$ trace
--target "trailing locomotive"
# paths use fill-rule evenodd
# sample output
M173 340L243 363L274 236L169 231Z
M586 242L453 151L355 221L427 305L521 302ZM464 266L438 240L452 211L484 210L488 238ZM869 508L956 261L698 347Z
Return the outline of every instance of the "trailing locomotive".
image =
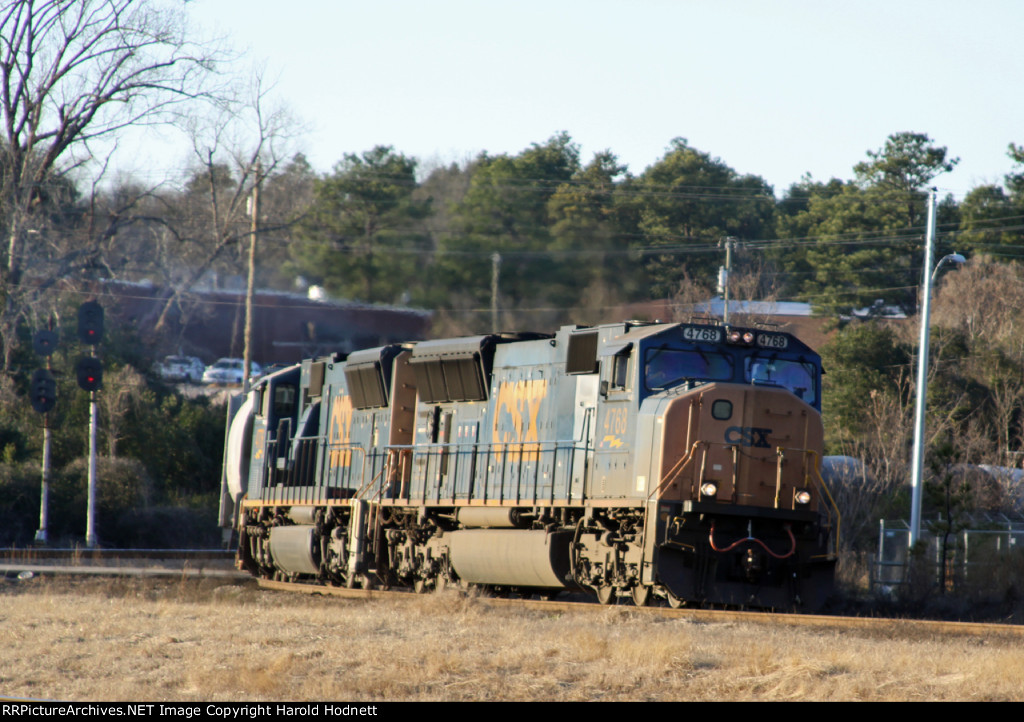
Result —
M309 360L266 377L234 405L228 431L221 517L238 531L238 566L260 577L344 586L403 585L422 591L447 585L478 585L499 592L550 595L569 589L590 591L604 604L626 595L641 606L658 597L673 605L701 603L816 609L832 588L838 518L818 471L824 438L820 414L820 357L794 336L780 332L715 325L623 322L595 327L564 326L555 335L501 334L400 344Z

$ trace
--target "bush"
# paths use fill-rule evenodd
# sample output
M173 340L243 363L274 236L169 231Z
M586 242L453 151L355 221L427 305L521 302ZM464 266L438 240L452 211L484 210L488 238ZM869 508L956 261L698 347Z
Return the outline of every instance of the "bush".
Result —
M127 510L119 516L108 539L117 546L128 548L175 549L198 548L213 548L218 545L220 536L215 517L214 509L200 511L179 507L158 506L149 508Z

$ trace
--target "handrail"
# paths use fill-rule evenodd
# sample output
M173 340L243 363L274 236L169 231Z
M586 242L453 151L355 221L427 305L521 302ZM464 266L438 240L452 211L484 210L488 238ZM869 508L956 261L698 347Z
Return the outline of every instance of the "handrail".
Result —
M656 493L662 492L663 487L675 479L693 458L697 448L709 442L698 440L693 443L689 451L681 457L676 463L650 492L647 497L648 502Z
M814 471L814 475L818 484L823 491L834 513L835 525L835 534L833 538L833 542L835 546L834 552L840 548L839 541L841 537L841 514L837 505L827 485L821 476L819 463L812 463L811 467ZM805 454L815 457L817 456L817 452L813 450L805 450ZM809 475L804 478L809 481L811 480Z
M389 477L403 479L403 485L399 492L399 498L413 498L413 490L406 487L403 468L398 469L400 476L395 477L393 469L396 463L411 463L415 459L433 460L434 465L443 457L450 457L452 465L444 476L448 481L438 484L439 476L410 479L424 485L414 494L418 497L422 494L436 502L456 498L456 488L447 486L460 477L460 464L483 464L486 468L494 464L499 467L490 483L474 488L472 499L488 500L496 489L502 500L517 501L521 499L540 500L537 486L541 463L554 463L563 458L568 460L562 472L554 471L558 479L562 479L571 486L578 455L592 452L593 448L571 439L557 440L439 442L424 444L391 444L383 447L386 453L385 468L392 469ZM534 476L532 486L527 473L531 464L536 465L532 470ZM555 501L553 483L549 500ZM533 490L524 496L526 488ZM435 468L431 474L441 473Z

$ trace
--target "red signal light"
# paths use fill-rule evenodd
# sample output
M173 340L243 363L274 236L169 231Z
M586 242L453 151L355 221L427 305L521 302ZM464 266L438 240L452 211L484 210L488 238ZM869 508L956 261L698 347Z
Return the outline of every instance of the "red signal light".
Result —
M94 357L82 357L76 365L76 373L78 384L82 389L89 391L96 391L102 388L102 365L99 359Z

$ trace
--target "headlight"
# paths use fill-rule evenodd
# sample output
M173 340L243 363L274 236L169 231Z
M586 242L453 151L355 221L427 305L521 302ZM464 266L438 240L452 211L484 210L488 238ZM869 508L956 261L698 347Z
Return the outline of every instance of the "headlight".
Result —
M811 499L811 493L806 490L798 490L795 492L794 499L797 505L806 505L810 503Z
M715 497L717 494L717 484L710 482L706 482L701 485L700 490L702 497Z
M743 331L734 329L730 329L725 337L728 343L733 344L750 346L754 343L755 335L752 331Z

